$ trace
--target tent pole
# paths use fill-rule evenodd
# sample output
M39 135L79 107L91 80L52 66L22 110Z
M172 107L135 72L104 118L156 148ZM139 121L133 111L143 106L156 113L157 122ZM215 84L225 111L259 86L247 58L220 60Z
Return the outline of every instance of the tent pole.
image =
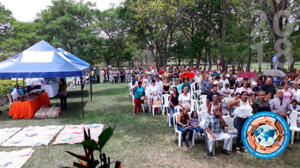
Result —
M92 103L93 92L92 91L92 84L91 75L90 77L90 99Z
M83 79L84 78L80 77L81 78L80 82L81 86L81 101L82 115L84 119L84 114L83 101Z

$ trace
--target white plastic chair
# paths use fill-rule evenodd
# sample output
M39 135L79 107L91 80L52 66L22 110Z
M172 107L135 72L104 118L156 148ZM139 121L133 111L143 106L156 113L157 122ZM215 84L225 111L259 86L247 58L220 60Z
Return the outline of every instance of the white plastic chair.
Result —
M227 127L225 130L226 133L229 133L232 138L236 138L237 136L237 130L234 126L234 118L230 117L231 116L228 116L224 117L224 119L228 126Z
M200 112L201 120L202 121L206 121L206 120L209 115L210 114L206 111L208 110L203 110Z
M9 110L13 102L12 97L12 95L11 94L7 94L7 95L9 102Z
M207 110L206 103L207 96L205 95L201 95L200 98L200 103L199 107L201 111L203 110Z
M295 132L300 132L300 127L297 126L297 119L299 114L300 116L300 112L296 111L293 111L290 115L290 123L291 139L291 144L294 144L294 138Z
M196 90L195 83L194 81L192 84L191 82L191 92L192 94L195 93Z
M152 96L152 113L154 118L155 112L155 108L159 108L162 109L162 108L161 104L157 105L154 105L153 102L161 99L162 98L158 95L156 96Z
M194 99L192 99L191 102L191 111L195 111L198 112L198 101Z
M180 113L182 109L179 105L175 107L174 112L175 113Z
M165 115L165 111L168 115L168 110L170 106L170 95L169 94L166 94L162 95L162 114Z
M175 142L178 138L178 147L181 147L182 136L182 132L177 129L177 118L180 113L174 113L173 118L173 122L175 134Z

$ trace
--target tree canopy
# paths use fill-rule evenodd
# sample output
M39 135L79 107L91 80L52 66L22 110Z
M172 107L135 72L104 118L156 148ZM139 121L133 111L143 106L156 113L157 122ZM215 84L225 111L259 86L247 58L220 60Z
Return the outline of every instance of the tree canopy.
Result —
M288 62L291 69L295 61L300 59L300 50L299 46L300 38L300 4L299 0L282 0L278 2L274 0L220 0L216 1L206 0L125 0L120 6L103 11L96 9L96 5L90 2L69 0L53 0L49 7L38 14L34 22L20 22L12 17L12 13L0 4L0 59L6 58L20 52L38 41L44 39L56 47L60 47L65 49L93 64L102 64L120 66L144 63L145 64L155 63L159 66L170 64L179 64L183 62L197 65L204 64L209 66L219 58L223 68L227 69L228 65L233 64L243 67L249 72L251 63L260 61L271 63L271 56L279 56L279 68L284 69L283 65Z

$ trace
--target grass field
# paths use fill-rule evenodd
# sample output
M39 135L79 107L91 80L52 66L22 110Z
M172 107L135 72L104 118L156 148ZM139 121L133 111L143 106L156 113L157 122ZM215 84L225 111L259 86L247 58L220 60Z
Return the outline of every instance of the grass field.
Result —
M192 148L178 148L174 138L174 130L166 125L166 117L160 114L153 117L149 113L136 115L136 117L132 116L132 103L128 94L127 84L98 84L94 86L94 97L93 102L90 102L87 91L85 91L85 118L83 119L81 115L80 104L80 91L74 91L70 92L68 100L69 104L69 111L63 112L59 119L49 119L37 120L33 119L27 120L11 120L6 117L7 112L2 113L0 117L0 128L21 126L22 127L33 125L49 125L53 124L58 125L74 124L93 123L102 123L106 126L116 126L116 130L114 135L111 140L103 150L114 160L121 160L124 168L175 168L179 167L183 168L214 167L218 168L223 167L253 167L257 168L264 167L300 167L300 139L296 140L292 148L287 150L277 158L268 160L258 159L248 153L236 154L234 151L229 157L218 151L214 157L208 157L206 154L206 147L204 142L200 140L196 142L196 146ZM48 146L34 147L35 151L33 155L24 167L27 168L53 168L65 166L71 166L74 159L63 151L67 150L84 154L81 145L60 145L52 146ZM8 151L22 148L6 148L0 147L0 151ZM55 103L59 100L51 100Z

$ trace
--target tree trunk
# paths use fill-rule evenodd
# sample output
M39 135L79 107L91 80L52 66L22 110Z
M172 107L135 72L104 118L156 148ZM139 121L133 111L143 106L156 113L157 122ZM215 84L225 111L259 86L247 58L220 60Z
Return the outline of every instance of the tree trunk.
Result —
M209 44L206 49L207 51L207 56L209 65L209 69L212 69L212 65L211 54L210 50L211 48Z
M197 63L196 63L199 68L200 64L200 63L202 55L202 50L200 50L197 55Z
M226 42L227 38L227 25L226 21L227 17L227 3L226 1L228 0L221 0L222 2L223 17L222 20L222 37L221 37L223 42ZM225 61L224 57L221 57L220 59L223 72L224 70L227 71L227 67L226 60Z
M178 62L178 66L182 65L181 64L181 57L179 57Z

